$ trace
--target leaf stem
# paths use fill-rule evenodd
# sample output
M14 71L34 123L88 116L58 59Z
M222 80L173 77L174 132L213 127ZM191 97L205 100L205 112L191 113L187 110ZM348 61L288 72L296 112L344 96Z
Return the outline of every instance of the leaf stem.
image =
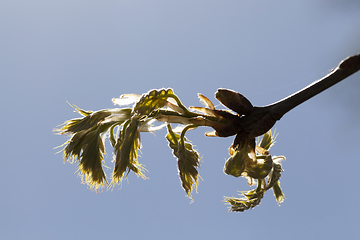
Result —
M174 94L168 94L167 96L174 99L179 107L183 109L187 116L188 115L193 116L193 113L188 110L182 103L178 97Z
M187 125L182 131L180 137L180 143L182 148L185 149L185 143L184 138L185 140L185 134L189 129L193 128L197 128L197 125Z
M168 133L172 136L170 137L174 140L174 144L178 145L178 142L176 137L173 131L172 130L171 124L169 122L167 125Z

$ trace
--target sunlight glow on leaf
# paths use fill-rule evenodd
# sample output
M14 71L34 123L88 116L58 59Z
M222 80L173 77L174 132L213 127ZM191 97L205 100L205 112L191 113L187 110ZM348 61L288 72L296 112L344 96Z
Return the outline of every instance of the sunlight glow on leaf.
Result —
M96 191L108 184L103 168L107 168L104 161L105 149L104 141L108 138L114 150L114 165L110 185L111 189L123 182L130 172L146 180L144 165L138 162L139 152L141 148L140 133L157 131L167 126L167 136L168 144L177 160L180 180L183 188L189 198L193 199L193 189L197 190L199 178L200 156L192 144L185 136L186 131L202 126L211 127L214 131L205 133L206 136L225 137L236 135L233 143L229 150L230 156L226 161L224 167L224 173L236 177L245 177L250 185L257 184L257 188L249 191L241 192L241 198L233 198L225 197L225 202L231 205L230 211L242 211L253 208L260 203L266 191L272 188L278 205L284 200L284 195L280 187L279 179L283 170L280 162L286 158L282 156L271 157L269 150L275 143L275 136L269 129L256 144L254 137L248 137L241 126L241 121L244 115L252 111L252 104L240 94L230 90L219 89L215 96L220 102L239 114L234 114L228 110L218 110L210 100L201 94L198 95L200 100L207 107L194 107L186 108L170 88L166 89L152 90L142 95L130 94L125 94L113 99L114 103L121 106L133 104L133 108L123 108L105 109L97 111L86 111L70 104L82 117L69 120L62 124L60 128L54 130L57 134L70 135L70 139L64 144L63 153L64 160L73 163L78 163L78 173L84 183L88 185L90 189ZM175 129L170 126L174 123L178 124Z
M199 175L197 170L200 166L200 161L199 163L200 158L199 154L194 150L192 145L189 140L188 140L183 136L187 130L186 127L183 131L181 135L173 132L169 123L168 126L168 133L166 137L169 143L169 146L173 151L174 156L178 159L178 164L179 174L182 184L182 186L187 193L188 197L192 199L192 194L193 188L197 189ZM190 126L188 129L192 127Z

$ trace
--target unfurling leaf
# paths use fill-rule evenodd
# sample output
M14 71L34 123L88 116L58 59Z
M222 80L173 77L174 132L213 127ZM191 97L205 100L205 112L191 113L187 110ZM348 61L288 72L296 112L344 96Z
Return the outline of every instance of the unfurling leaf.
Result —
M92 189L96 190L104 185L104 181L107 183L105 174L103 170L103 167L105 150L101 135L106 132L109 127L108 125L103 125L99 126L94 126L89 129L80 131L74 134L70 140L65 144L67 144L64 149L64 159L65 159L72 163L73 161L79 162L79 168L78 172L81 177L83 182L87 184Z
M102 121L118 110L101 110L96 112L86 111L74 106L75 110L84 116L84 118L72 119L64 123L62 127L56 130L59 134L72 134L72 137L64 145L63 153L64 159L71 163L78 162L79 166L78 172L81 177L83 182L87 184L92 190L96 190L103 186L107 182L105 174L103 170L104 158L105 150L102 138L102 135L106 133L113 123L106 123Z
M194 187L197 188L198 180L199 175L197 169L200 165L199 161L200 157L198 153L194 150L192 145L184 136L185 132L190 128L193 128L193 126L189 126L183 130L181 135L174 133L171 128L170 124L168 124L168 133L166 137L169 143L169 146L173 151L174 156L178 159L178 164L179 174L182 184L182 186L186 192L189 198L192 198L192 192Z
M79 113L84 116L83 118L79 118L73 119L66 121L60 129L56 129L59 135L60 134L71 134L84 130L88 129L98 124L106 118L117 112L121 112L124 110L116 109L108 109L100 110L95 112L82 110L76 106L69 104L71 106Z
M259 205L266 191L272 188L277 202L279 205L284 199L284 195L280 187L279 180L281 176L282 168L280 162L286 158L282 156L276 156L272 157L268 151L275 142L275 137L270 130L264 134L262 138L255 147L256 151L256 161L252 161L250 157L252 147L247 143L241 144L241 140L238 135L229 151L232 155L225 164L225 173L235 176L243 176L247 178L250 185L257 181L257 188L246 192L241 192L242 198L235 198L225 197L224 201L231 205L230 210L231 211L241 212L252 208ZM243 151L242 155L239 154Z
M244 173L248 176L255 179L263 179L268 176L268 175L271 171L273 167L273 163L272 160L271 155L267 155L265 159L257 160L257 162L258 163L254 164L247 165L245 170Z
M283 202L285 198L285 196L281 189L279 180L281 176L281 172L283 172L282 165L281 167L280 161L285 159L285 157L283 156L278 156L274 157L273 169L271 174L270 174L268 183L264 190L266 190L270 188L272 188L277 202L279 204Z
M280 182L278 181L274 184L273 188L272 188L277 202L278 204L282 203L285 199L285 196L282 191L280 186Z
M261 140L257 145L264 149L268 150L275 144L276 134L275 137L271 130L270 130L263 135Z
M96 190L100 187L103 187L105 181L107 185L107 183L105 174L103 170L104 156L105 150L103 142L99 132L95 130L88 133L86 137L89 140L88 143L84 143L80 162L79 167L79 174L84 182L92 189Z
M174 95L172 89L162 89L158 90L152 90L145 94L144 93L134 107L133 111L136 113L143 115L148 115L154 111L155 111L166 106L169 102L168 103L167 98L171 97Z
M262 191L251 190L246 192L241 192L242 198L235 198L225 197L225 202L231 205L229 209L230 211L237 212L243 212L243 211L251 209L260 204L261 200L264 196L264 192Z
M285 157L281 156L275 156L274 159L273 163L273 167L272 171L269 175L269 178L267 186L265 189L266 190L274 186L279 180L281 176L281 172L283 172L282 165L281 167L280 161L285 159Z
M237 149L232 155L226 162L224 168L224 173L236 177L242 176L241 175L245 169L245 163L251 161L248 154L249 150L249 148L246 144L246 146L240 149Z
M116 184L120 184L122 181L124 176L131 170L137 175L143 177L141 178L146 178L143 172L145 169L138 161L138 150L141 147L140 138L139 126L140 122L138 118L134 118L131 120L129 120L128 124L125 123L122 131L115 146L115 165L113 173L112 184L113 188Z
M223 173L237 177L241 176L247 178L249 185L257 184L257 188L246 192L242 192L242 198L224 198L231 206L230 210L241 212L254 207L259 204L267 190L272 189L278 204L284 200L284 195L280 187L279 181L282 170L280 162L284 157L271 157L269 150L275 142L275 135L268 129L275 119L270 113L260 114L244 96L239 93L226 89L218 89L215 96L223 105L236 112L216 109L214 104L202 94L198 95L201 102L205 104L205 107L194 107L186 108L171 88L165 89L152 90L142 95L130 94L123 95L112 101L117 105L122 106L136 103L130 108L104 109L96 112L86 111L71 105L83 117L66 121L61 128L56 130L60 134L70 135L70 139L65 144L63 151L65 160L79 163L78 172L82 180L92 189L96 190L108 183L103 169L105 149L103 141L107 136L114 150L114 166L110 186L114 187L121 182L131 171L145 179L144 166L138 162L138 151L141 147L140 138L140 132L151 132L159 130L166 125L168 130L166 137L177 161L181 183L188 197L192 199L193 190L197 188L199 178L200 156L191 143L185 136L186 131L202 126L211 127L214 131L204 135L222 137L236 136L229 150L230 157L226 160ZM255 119L256 127L244 122L248 116ZM179 123L178 129L172 130L170 123ZM255 138L263 134L261 140L256 143ZM164 122L161 126L153 122L157 121Z

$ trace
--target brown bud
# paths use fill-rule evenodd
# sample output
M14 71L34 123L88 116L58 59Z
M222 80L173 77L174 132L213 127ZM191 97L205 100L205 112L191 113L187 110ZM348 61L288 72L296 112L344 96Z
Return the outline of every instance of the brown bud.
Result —
M250 101L242 95L239 93L231 90L225 89L218 89L216 93L215 92L215 96L223 105L236 112L241 116L242 115L249 115L253 109L253 107Z

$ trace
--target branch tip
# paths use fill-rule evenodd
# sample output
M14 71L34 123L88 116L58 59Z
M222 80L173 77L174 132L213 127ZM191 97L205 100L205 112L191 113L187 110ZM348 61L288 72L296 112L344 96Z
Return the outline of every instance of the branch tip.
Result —
M342 69L352 69L356 71L360 69L360 54L358 54L349 57L345 59L341 62L340 61L339 68Z

